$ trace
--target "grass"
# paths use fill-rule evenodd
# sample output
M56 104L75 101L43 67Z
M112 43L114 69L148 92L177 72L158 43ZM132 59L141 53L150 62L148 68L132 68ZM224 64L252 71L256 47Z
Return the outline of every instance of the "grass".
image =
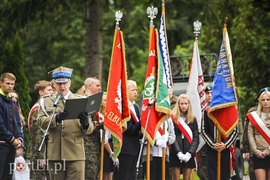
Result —
M191 176L190 180L200 180L200 179L197 174L197 171L193 170L191 174ZM183 175L181 173L180 177L180 180L183 180Z

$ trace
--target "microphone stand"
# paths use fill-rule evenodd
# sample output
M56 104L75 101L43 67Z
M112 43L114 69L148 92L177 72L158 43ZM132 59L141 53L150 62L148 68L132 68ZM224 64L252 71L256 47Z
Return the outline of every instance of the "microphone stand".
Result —
M136 166L137 170L139 173L139 178L143 177L142 176L140 169L142 169L141 159L143 146L145 142L146 131L147 129L148 124L151 111L152 107L153 103L154 105L155 100L153 97L148 104L149 109L148 112L146 121L145 128L142 139L140 142L141 144L138 158Z
M45 180L48 180L48 163L47 165L48 161L47 160L48 154L47 149L48 151L48 145L49 135L48 131L50 126L55 113L58 105L59 104L53 106L55 107L53 112L51 116L50 115L50 120L44 133L42 137L42 140L38 149L38 152L41 152L44 142L45 142L45 162L46 162L44 170L45 172Z

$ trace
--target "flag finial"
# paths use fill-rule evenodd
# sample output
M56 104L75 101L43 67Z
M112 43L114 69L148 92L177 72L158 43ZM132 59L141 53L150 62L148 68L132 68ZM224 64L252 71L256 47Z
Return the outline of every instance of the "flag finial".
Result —
M158 12L158 8L156 7L151 6L153 7L148 7L147 10L148 17L150 18L150 25L152 28L153 24L153 19L157 17L156 16Z
M119 21L120 23L122 16L123 18L123 13L120 11L116 11L115 16L116 24L116 28L119 29L120 29L119 26Z
M225 29L227 26L228 18L226 16L224 20L225 21L224 26Z
M195 39L197 40L200 33L200 31L202 24L201 22L197 20L197 22L196 20L193 24L194 28Z

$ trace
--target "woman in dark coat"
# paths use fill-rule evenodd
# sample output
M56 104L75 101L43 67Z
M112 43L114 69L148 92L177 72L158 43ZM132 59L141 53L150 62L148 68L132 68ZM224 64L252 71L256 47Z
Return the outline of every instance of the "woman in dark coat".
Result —
M181 94L178 99L174 108L172 111L172 119L173 119L176 138L175 142L171 145L170 154L170 165L172 168L172 180L179 180L181 171L181 169L185 180L189 180L191 173L192 169L196 167L194 156L198 146L199 142L199 138L198 127L196 119L192 112L189 96L185 94Z

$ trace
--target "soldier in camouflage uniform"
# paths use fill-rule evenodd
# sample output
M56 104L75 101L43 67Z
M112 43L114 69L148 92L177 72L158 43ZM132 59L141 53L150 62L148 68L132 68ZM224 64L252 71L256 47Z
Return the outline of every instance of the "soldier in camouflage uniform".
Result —
M42 138L43 133L41 128L39 126L37 120L38 122L38 111L40 107L40 103L38 99L38 101L31 109L28 116L28 129L30 137L30 148L28 148L28 158L31 162L30 178L34 180L38 179L42 179L41 180L45 178L45 169L44 171L46 160L45 162L44 151L38 152L38 149L40 145ZM36 93L39 98L39 99L44 96L48 95L53 94L53 91L51 82L43 80L41 80L36 83L34 87Z
M100 125L95 128L95 129L92 133L84 138L85 148L85 153L86 157L85 164L85 180L98 180L99 178L100 163L100 159L101 153L100 154L101 149L100 136L100 129L103 127ZM94 118L96 119L93 115L92 118Z
M242 146L243 158L248 161L248 165L249 175L250 180L256 180L255 174L253 166L253 162L252 158L253 154L250 147L248 139L248 135L247 130L248 132L248 126L249 122L247 118L245 118L244 124L243 126L244 128L242 140ZM247 114L253 111L256 111L257 109L257 107L255 106L253 107L252 107L248 110Z
M84 140L85 148L86 161L85 162L85 180L98 180L99 178L100 163L101 151L100 134L100 130L102 127L102 123L100 122L97 114L92 114L91 116L96 125L96 127L92 134L85 136ZM101 89L100 80L96 77L89 77L85 79L84 84L84 89L83 95L88 96L95 94L101 91Z
M169 96L171 109L173 109L178 99L178 95L177 97L173 92L173 88L169 88L171 89L168 89ZM166 171L170 172L169 173L169 177L172 177L172 169L170 167L166 167Z
M198 162L197 173L200 179L201 180L206 180L208 179L207 174L206 157L206 144L204 144L202 148L197 152ZM205 99L208 107L210 104L212 96L212 84L210 84L205 87ZM204 117L202 114L202 118ZM203 112L204 114L204 111Z

